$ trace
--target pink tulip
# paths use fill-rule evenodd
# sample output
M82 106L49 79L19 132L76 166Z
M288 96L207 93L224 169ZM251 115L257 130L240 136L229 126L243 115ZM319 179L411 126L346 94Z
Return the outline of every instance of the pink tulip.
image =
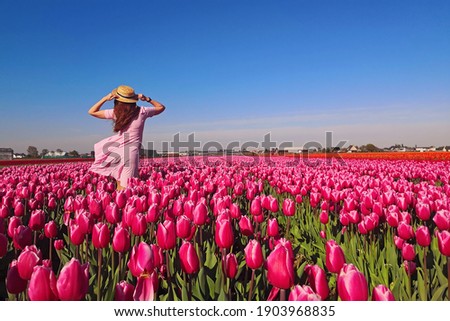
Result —
M267 258L267 278L270 284L275 287L282 289L289 289L294 283L293 255L287 246L282 243L278 243L273 250Z
M238 271L238 265L236 257L233 253L230 253L226 255L224 259L225 271L226 276L231 279L235 278L236 275Z
M395 301L395 298L391 291L384 285L379 285L375 287L374 286L372 293L372 300L375 301Z
M121 226L123 225L119 224L115 228L112 245L113 246L113 250L119 253L124 253L128 251L130 247L130 235L127 229Z
M243 235L248 236L253 235L253 226L250 220L247 216L241 216L240 220L239 221L239 226L240 230Z
M32 246L26 246L19 256L17 262L17 266L20 277L25 280L30 280L32 272L34 267L42 264L42 256L41 251L36 248L33 244Z
M333 273L339 273L341 269L346 262L344 253L341 247L337 244L335 240L328 240L326 244L326 266L329 271Z
M158 220L160 216L160 214L159 209L157 204L154 203L150 205L147 211L147 213L146 218L148 223L156 223Z
M448 231L437 232L438 244L439 250L441 253L442 254L448 257L450 257L450 232Z
M135 289L134 285L130 284L125 281L120 281L120 282L116 284L115 289L114 300L117 301L133 301L133 294Z
M6 255L6 254L8 251L8 241L7 237L3 234L0 234L0 258L1 258Z
M274 197L270 195L268 196L269 202L269 210L273 213L274 213L278 212L279 208L278 200Z
M147 222L146 218L143 214L139 213L138 213L132 218L131 223L131 229L133 234L137 236L141 236L147 233Z
M133 296L134 301L153 301L154 299L155 290L152 278L148 275L144 275L139 277L137 283Z
M27 246L32 244L33 242L33 237L32 232L30 228L22 225L21 225L14 229L14 230L13 242L15 249L20 250L24 249Z
M176 228L174 222L170 220L166 220L162 223L158 224L157 235L156 234L157 242L158 246L162 248L164 250L169 250L175 247L176 243Z
M200 202L195 206L195 207L193 211L193 220L194 224L200 226L205 224L208 217L208 210L205 204Z
M54 273L50 267L42 266L35 266L32 274L30 280L28 288L28 294L31 301L51 301L58 300L58 293L56 285L56 277Z
M55 221L52 220L45 224L44 229L44 233L47 238L55 238L58 234L58 228L55 222Z
M279 226L276 218L272 218L268 220L267 227L267 235L270 237L277 237L279 234Z
M70 240L73 245L78 246L84 242L85 238L85 232L84 232L82 227L78 224L73 221L72 220L69 226L70 236Z
M106 248L109 244L110 240L110 232L107 225L104 223L98 222L100 223L95 224L93 228L92 235L92 242L95 248L100 249Z
M239 220L241 218L241 214L239 206L236 204L234 203L230 205L230 211L231 217L237 220Z
M24 215L24 211L25 209L23 203L19 202L15 204L14 209L14 216L19 217L23 216Z
M127 265L130 270L131 274L136 277L140 277L143 274L147 273L147 274L152 272L154 268L154 263L153 252L150 246L146 242L142 242L133 247L131 252L129 261Z
M120 209L123 209L125 207L126 203L126 199L127 199L126 195L124 191L117 191L116 194L115 198L115 202Z
M7 231L8 236L12 239L14 236L14 230L21 225L21 219L18 217L14 217L16 216L12 217L9 220Z
M344 264L344 265L340 272L337 282L338 293L341 300L346 301L367 301L368 297L368 286L367 281L363 274L352 264Z
M431 213L429 204L418 202L416 205L415 210L416 208L416 214L421 220L426 221L430 219Z
M120 212L119 208L116 203L112 203L111 201L105 208L105 217L107 221L111 224L117 224L119 221L120 223Z
M176 224L176 236L182 239L186 239L191 235L193 226L193 222L185 215L181 215L177 217Z
M403 265L407 274L409 275L413 275L416 271L416 264L412 261L405 260L403 263Z
M419 226L416 230L416 238L417 244L418 244L423 247L427 247L429 246L431 242L431 238L428 227L421 225L423 226Z
M17 265L17 261L13 260L10 265L7 273L6 282L6 287L8 292L12 294L18 294L25 291L27 287L27 280L25 280L20 277Z
M415 252L414 247L413 245L406 242L405 242L402 247L402 256L404 260L413 261L415 258Z
M324 270L317 265L307 265L306 264L305 271L308 275L308 281L312 289L320 296L322 300L324 300L328 297L329 293L329 289L326 277Z
M103 208L102 201L97 199L92 199L89 204L89 211L94 218L99 219L103 216Z
M88 263L81 265L78 260L72 258L69 262L65 264L60 273L58 277L56 285L58 293L59 298L64 301L76 301L80 300L84 298L88 291L89 281L89 265Z
M234 238L233 229L230 221L225 219L224 219L216 221L215 237L215 241L219 248L224 248L228 249L232 246L234 242Z
M262 214L262 210L261 201L260 197L256 196L251 202L250 208L250 212L253 216L257 216Z
M294 216L295 214L296 209L296 205L294 201L292 200L293 199L288 198L284 199L282 207L283 214L286 216Z
M288 300L291 301L321 301L321 297L313 291L313 290L310 286L306 285L301 286L299 285L295 285L293 289L290 292Z
M414 237L414 232L412 226L403 222L400 222L397 229L398 236L405 240L408 240Z
M450 211L446 210L441 210L437 211L433 218L433 220L438 228L438 229L442 231L445 230L449 230L450 228Z
M53 243L56 250L59 251L63 250L65 245L64 246L64 241L60 239L59 240L55 240L54 243Z
M198 272L199 270L199 259L196 251L192 243L188 242L183 242L179 250L179 255L180 259L181 267L184 272L188 274L194 274Z
M329 216L327 211L325 210L324 210L320 213L319 218L320 222L325 225L329 222Z
M246 263L249 268L254 270L260 268L262 265L264 260L263 255L261 244L258 241L254 240L250 240L244 250L245 254Z

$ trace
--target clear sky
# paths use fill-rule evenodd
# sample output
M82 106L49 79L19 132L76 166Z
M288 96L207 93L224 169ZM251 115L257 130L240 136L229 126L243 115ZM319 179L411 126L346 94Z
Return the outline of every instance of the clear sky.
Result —
M277 144L291 140L297 147L313 140L325 144L325 131L333 131L334 144L343 139L355 145L370 143L383 147L398 143L408 145L450 145L450 1L334 0L237 0L59 1L3 0L0 12L0 147L11 147L17 152L25 152L29 145L51 150L62 149L89 152L97 141L112 134L111 122L90 117L86 112L95 102L120 84L126 84L166 105L165 113L147 121L143 144L153 140L157 150L162 141L171 142L178 131L182 139L192 132L204 144L209 141L218 141L225 147L228 142L262 141L265 134L270 132ZM113 108L110 101L104 108Z

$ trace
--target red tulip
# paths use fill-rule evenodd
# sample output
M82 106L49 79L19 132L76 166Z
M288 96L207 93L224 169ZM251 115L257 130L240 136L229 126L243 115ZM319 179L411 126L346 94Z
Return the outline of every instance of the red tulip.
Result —
M431 213L429 204L418 202L416 205L415 210L416 208L416 214L421 220L426 221L430 219Z
M112 247L113 245L113 250L120 253L124 253L128 251L130 247L130 235L127 229L123 227L121 223L119 223L116 227L114 233Z
M404 260L413 261L415 258L415 252L414 247L413 245L406 242L405 242L402 247L402 256Z
M327 211L326 210L322 210L319 216L319 219L321 223L325 225L326 224L329 222L329 216Z
M374 286L372 293L372 300L375 301L395 301L395 298L392 292L384 285L379 285L375 287Z
M239 221L239 225L241 233L246 236L249 236L253 234L253 226L250 220L247 216L241 216L240 220Z
M260 268L262 265L264 260L263 255L261 244L257 241L253 239L254 240L250 240L244 250L245 254L246 263L249 268L254 270Z
M294 283L293 255L287 246L282 243L278 243L270 254L267 258L267 270L268 268L267 277L269 283L275 287L283 289L289 289Z
M399 250L401 250L403 247L403 245L405 242L402 238L395 235L394 236L394 243Z
M57 287L58 295L61 300L66 301L80 300L84 298L88 291L89 281L89 265L88 263L81 265L79 261L73 258L69 262L65 264L60 273L58 277L56 287Z
M27 280L22 279L19 274L16 260L13 260L11 263L7 273L6 282L6 287L8 292L12 294L18 294L26 290L27 284Z
M329 289L326 277L324 270L317 265L307 265L306 264L305 271L308 275L308 281L312 289L320 296L322 300L324 300L328 297L329 293Z
M92 241L95 248L100 249L106 248L109 244L110 240L110 232L107 225L104 223L99 222L94 225L92 233Z
M33 242L33 237L32 232L30 228L22 225L21 225L14 229L13 242L15 249L20 250L24 249L27 246L32 244Z
M441 231L450 229L450 211L446 210L440 210L438 211L437 211L433 218L433 220L438 228Z
M107 221L111 224L117 224L119 221L120 223L120 212L119 208L116 203L110 202L105 208L105 217Z
M146 242L142 242L138 245L135 245L132 249L130 257L128 264L128 267L133 276L138 277L145 273L151 273L154 268L154 263L153 252L151 248Z
M300 286L301 285L296 285L290 292L288 300L291 301L321 301L321 297L313 291L313 290L310 286L306 285Z
M416 230L416 236L417 244L418 244L423 247L427 247L429 246L431 242L431 238L428 227L421 225L423 226L419 226Z
M288 198L284 199L282 207L283 214L286 216L294 216L295 214L296 209L296 205L294 201L292 200L293 199Z
M147 222L146 218L143 214L139 213L138 213L132 218L131 223L131 229L133 234L137 236L141 236L145 234L147 231Z
M49 221L44 227L44 233L47 238L55 238L58 234L58 228L55 222L56 221Z
M397 230L398 236L405 240L408 240L414 237L414 233L413 229L411 225L407 224L402 221L402 222L399 223Z
M8 241L7 237L3 234L0 234L0 258L1 258L6 255L8 248Z
M116 191L115 202L120 209L123 209L125 207L127 198L125 192L123 191Z
M162 223L158 224L157 234L156 236L158 245L164 250L169 250L175 247L176 243L176 228L174 222L170 220L166 220Z
M121 281L115 285L115 291L114 300L117 301L133 301L133 294L135 289L134 285L130 284L125 281Z
M256 196L251 202L250 208L250 212L253 216L257 216L262 214L262 211L261 200L259 196Z
M240 209L238 205L234 203L233 202L230 206L230 211L231 217L237 220L239 220L241 216L241 214Z
M199 259L196 251L192 243L188 242L183 242L179 250L180 261L182 270L186 273L189 274L194 274L198 272L199 270Z
M215 241L219 248L224 248L228 249L232 246L234 242L234 238L233 229L230 221L225 219L221 219L216 221L215 237Z
M33 272L30 279L28 290L28 294L31 301L51 301L58 300L58 293L56 285L56 277L54 273L50 267L42 266L35 266Z
M270 237L277 237L279 234L279 226L276 218L272 218L268 220L267 227L267 235Z
M59 240L55 240L54 242L54 246L56 250L60 251L64 249L64 241L60 239Z
M274 197L271 195L268 196L269 202L269 210L274 213L278 212L279 208L278 200Z
M25 209L23 203L19 202L15 204L14 209L14 216L19 217L23 216L24 215L24 211Z
M346 301L367 301L368 297L368 286L367 281L363 274L352 264L345 264L341 270L337 281L338 293L341 300Z
M224 261L225 269L225 273L228 278L233 279L236 275L238 271L238 265L236 257L233 253L230 253L225 256Z
M191 234L192 232L193 224L191 220L185 215L181 215L177 217L176 224L176 231L177 237L184 239L188 238Z
M450 257L450 232L448 231L437 232L438 244L439 250L441 253L442 254L448 257Z
M99 219L102 217L103 213L102 201L97 199L91 199L89 205L89 211L94 218Z
M32 246L26 246L19 256L17 262L17 266L20 277L25 280L30 280L31 276L34 267L42 264L42 256L41 251L36 248L33 244Z
M200 226L205 224L208 217L208 210L205 204L201 202L198 202L193 211L193 221L196 225Z
M84 232L82 227L78 224L73 221L72 220L69 226L70 235L70 239L71 243L77 246L83 243L85 238L85 232Z
M155 292L154 286L152 278L148 275L144 275L139 277L137 283L133 296L134 301L153 301Z
M154 203L150 205L147 211L147 213L146 218L148 223L156 223L158 220L160 216L160 214L159 209L157 204Z
M18 217L14 217L16 216L12 217L9 220L7 231L8 235L11 239L14 237L14 230L21 225L21 219Z
M346 262L344 253L341 247L337 244L335 240L328 240L326 244L326 266L329 271L333 273L339 273L341 269Z

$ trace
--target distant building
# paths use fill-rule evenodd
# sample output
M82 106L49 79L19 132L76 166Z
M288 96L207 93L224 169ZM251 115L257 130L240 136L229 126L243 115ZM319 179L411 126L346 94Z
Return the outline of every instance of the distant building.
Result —
M13 158L13 153L14 155L13 149L9 148L0 148L0 160L12 160Z
M350 145L348 149L348 153L358 152L360 151L358 147L355 145Z
M14 153L13 156L14 159L21 159L26 157L26 154L22 153Z

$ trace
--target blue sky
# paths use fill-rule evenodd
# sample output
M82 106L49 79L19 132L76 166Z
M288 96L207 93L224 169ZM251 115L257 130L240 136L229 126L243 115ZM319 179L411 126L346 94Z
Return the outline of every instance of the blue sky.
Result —
M84 1L9 1L2 1L0 16L1 49L0 54L0 147L11 147L18 152L25 152L30 144L38 148L91 151L94 143L112 133L111 122L93 118L86 113L91 105L119 84L126 84L166 105L166 111L160 116L147 120L143 143L153 142L157 148L164 141L171 142L178 131L183 139L192 132L204 144L209 141L218 141L225 147L230 142L261 141L268 132L278 144L289 140L299 147L312 140L325 144L325 131L332 131L334 142L344 140L357 145L372 143L381 147L401 143L411 145L450 145L450 1L445 1L283 0L263 1L234 0Z

